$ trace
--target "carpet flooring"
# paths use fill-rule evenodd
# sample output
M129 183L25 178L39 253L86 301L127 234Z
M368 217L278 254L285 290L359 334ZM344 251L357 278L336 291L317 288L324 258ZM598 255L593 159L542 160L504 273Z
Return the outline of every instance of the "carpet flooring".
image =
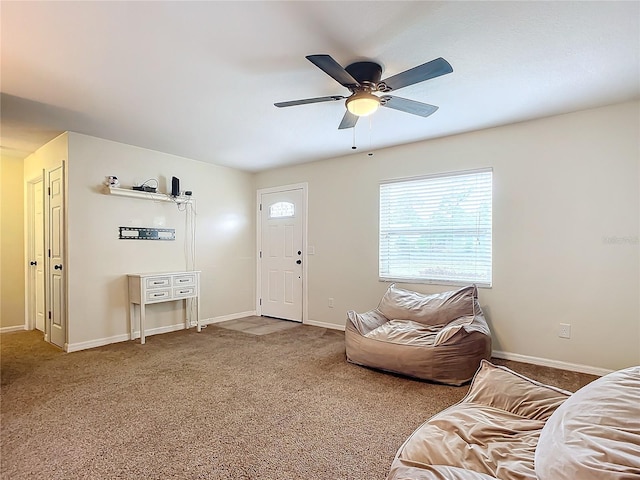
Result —
M1 479L256 479L273 480L384 479L394 454L406 437L427 418L463 398L468 387L452 387L407 379L348 364L345 359L343 332L302 325L269 334L257 335L211 326L198 333L193 329L148 337L145 345L127 342L66 354L44 342L38 331L1 334L0 473ZM593 380L592 376L505 361L499 362L545 383L550 383L573 391Z
M302 325L300 322L288 321L273 318L258 316L251 316L243 318L216 323L216 327L239 331L256 335L263 335L277 332L292 328L296 328Z

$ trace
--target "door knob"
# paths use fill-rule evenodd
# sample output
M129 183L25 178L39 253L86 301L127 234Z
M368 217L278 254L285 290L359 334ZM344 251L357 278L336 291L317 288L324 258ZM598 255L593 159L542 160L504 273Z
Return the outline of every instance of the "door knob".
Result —
M37 261L30 261L30 265L33 266L37 265Z
M297 260L296 263L297 264L299 265L303 262L301 260Z
M55 265L54 268L54 269L58 270L62 270L62 264L57 264L59 265Z

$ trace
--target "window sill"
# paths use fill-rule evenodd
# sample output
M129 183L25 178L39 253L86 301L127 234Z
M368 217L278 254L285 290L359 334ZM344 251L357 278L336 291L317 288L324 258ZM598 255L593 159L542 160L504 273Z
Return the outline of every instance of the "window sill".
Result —
M407 278L395 277L387 277L379 276L379 282L386 282L410 284L423 284L447 286L455 286L464 287L470 285L475 285L479 288L488 289L492 289L492 284L488 283L468 281L457 281L435 280L405 277Z

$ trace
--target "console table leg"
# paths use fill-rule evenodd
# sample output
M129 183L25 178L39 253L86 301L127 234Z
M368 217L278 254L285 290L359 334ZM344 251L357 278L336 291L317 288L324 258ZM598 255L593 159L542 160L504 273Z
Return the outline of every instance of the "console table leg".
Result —
M134 340L135 338L134 325L135 327L135 305L134 303L130 303L129 317L130 329L130 340Z
M145 344L145 308L144 304L140 304L140 342L141 344Z
M200 310L200 307L199 294L197 294L199 295L192 300L196 302L196 316L197 328L197 332L201 332Z

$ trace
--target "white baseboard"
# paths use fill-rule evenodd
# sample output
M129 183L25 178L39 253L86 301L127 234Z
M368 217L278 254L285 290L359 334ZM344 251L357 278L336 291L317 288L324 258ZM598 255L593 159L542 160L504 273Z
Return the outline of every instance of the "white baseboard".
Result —
M72 352L106 345L130 340L130 336L128 333L119 335L72 344L66 344L66 352ZM149 329L145 329L145 337L147 337L158 334L167 333L179 330L185 329L184 323L177 324ZM140 334L139 330L134 332L134 338L138 338Z
M7 333L17 331L22 331L26 330L25 326L23 325L19 325L17 326L1 327L0 330L0 334L3 333Z
M204 325L213 324L231 320L235 320L238 319L252 316L256 316L256 311L255 311L238 312L240 313L231 314L203 319L201 320L201 324Z
M130 340L130 336L128 333L119 335L66 345L66 352L73 352L106 345ZM256 311L248 311L216 317L204 319L201 320L201 325L217 323L229 320L237 319L255 315ZM184 322L177 324L149 329L146 329L145 334L146 337L158 334L167 333L174 331L180 330L185 328ZM138 338L140 331L134 331L134 338ZM196 328L193 323L191 328Z
M65 346L65 350L70 353L71 352L93 348L129 340L129 333L120 335L92 340L84 342L74 343L67 343Z
M302 322L306 325L315 326L330 329L342 331L345 331L345 325L339 325L331 323L322 322L314 320L309 319L304 322Z
M515 361L548 367L595 375L602 376L612 372L613 370L606 369L585 365L559 361L536 357L494 350L492 352L492 356L497 358Z

